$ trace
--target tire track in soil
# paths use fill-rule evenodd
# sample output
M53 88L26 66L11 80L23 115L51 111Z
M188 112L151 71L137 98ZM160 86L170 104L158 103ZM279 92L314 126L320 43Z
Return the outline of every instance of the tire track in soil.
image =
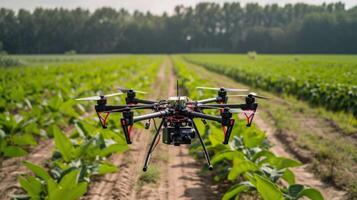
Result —
M326 200L340 200L344 199L345 192L339 190L329 185L324 183L315 177L313 173L309 172L306 165L290 169L294 172L297 183L316 188L321 192ZM257 126L266 133L268 139L273 145L272 149L271 147L272 152L278 155L290 158L294 158L294 156L285 149L285 145L281 142L277 135L277 130L273 127L267 123L258 115L256 115L254 121ZM239 83L228 77L217 73L211 72L207 70L200 66L189 64L199 74L207 79L213 80L217 86L232 87L247 87L246 85ZM285 101L275 96L275 97L279 101Z
M159 169L160 173L160 178L158 182L153 184L145 183L140 187L138 184L140 180L136 179L135 193L134 191L129 199L135 200L140 199L150 200L151 199L155 200L164 199L168 199L168 192L167 187L168 189L169 184L166 177L168 176L167 161L168 156L167 151L168 153L168 147L160 142L154 151L150 159L148 168L152 168L155 167ZM165 61L162 63L162 67L159 73L159 77L161 77L161 82L157 85L161 85L161 87L159 94L160 99L165 99L169 96L172 96L174 92L171 88L174 81L170 75L171 73L170 60L165 57ZM149 140L151 142L153 137L151 136ZM158 139L161 140L161 139L161 135ZM159 86L154 88L160 88Z
M20 187L18 183L17 179L19 175L25 174L31 172L21 163L24 161L28 161L42 166L46 165L47 160L49 160L52 155L52 151L54 148L54 139L48 139L46 140L40 139L38 144L33 149L29 151L28 155L22 157L6 159L2 161L2 166L0 170L0 200L10 199L10 195L19 190ZM74 128L74 124L62 130L68 135ZM92 113L87 113L82 116L83 118L87 117Z
M161 178L158 185L152 184L147 185L142 188L142 191L135 195L132 199L159 200L214 200L219 199L217 195L212 192L211 183L199 175L202 166L202 162L199 162L189 155L189 150L187 145L176 146L166 145L161 143L160 145L154 153L152 164L157 164L161 172ZM169 69L168 76L166 83L168 84L168 96L176 96L176 77L173 70L173 65L171 60L167 60L166 64ZM169 159L165 162L155 163L155 156L167 155Z

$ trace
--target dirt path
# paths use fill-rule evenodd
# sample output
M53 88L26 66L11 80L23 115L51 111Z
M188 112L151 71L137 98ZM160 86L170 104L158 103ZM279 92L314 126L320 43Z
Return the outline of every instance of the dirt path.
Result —
M145 130L136 130L133 142L128 151L123 154L117 155L111 158L115 165L119 165L119 172L112 174L108 174L103 177L99 177L90 187L89 192L84 199L104 199L137 200L141 199L150 200L168 200L191 199L218 199L211 196L209 186L198 174L201 168L200 164L189 155L187 146L174 147L165 145L160 142L153 154L149 164L148 173L152 173L149 170L154 169L159 172L159 179L154 183L141 182L140 177L145 175L142 171L143 163L147 150L148 145L152 138L152 134ZM153 87L153 91L158 91L150 98L166 98L169 96L174 96L176 91L176 79L172 68L172 64L169 59L165 59L158 74L157 80Z
M292 169L295 174L297 183L303 184L309 186L319 189L323 194L326 200L339 200L343 199L344 192L338 190L333 187L329 186L318 179L310 172L306 169L306 165L300 167ZM286 157L294 158L294 156L285 149L285 145L279 140L276 133L276 129L269 124L264 121L259 115L256 115L254 122L260 129L266 132L268 138L274 146L273 145L272 150L275 154ZM197 73L204 77L208 80L212 80L215 85L220 86L236 88L249 88L248 86L238 83L231 79L223 75L218 74L213 72L210 72L201 67L191 65L193 69L195 69ZM283 101L281 98L279 101Z
M183 145L179 146L169 146L161 144L160 148L153 154L160 155L165 154L168 156L168 160L166 164L160 166L160 169L164 172L164 176L161 179L159 186L155 192L155 188L151 187L152 192L146 192L149 190L147 189L140 193L152 194L150 195L141 195L139 199L143 199L154 200L158 199L167 200L187 200L191 199L194 200L198 199L203 200L214 199L218 199L217 195L213 194L210 183L209 183L202 177L198 175L202 167L202 163L198 163L194 158L189 155L188 146ZM172 68L173 67L171 61L169 61L166 66L169 67L168 78L168 96L176 96L176 78ZM151 195L153 194L160 194L158 195Z

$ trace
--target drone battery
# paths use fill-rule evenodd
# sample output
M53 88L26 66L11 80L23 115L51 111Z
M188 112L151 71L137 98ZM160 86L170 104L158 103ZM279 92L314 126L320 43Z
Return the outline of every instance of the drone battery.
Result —
M173 127L167 127L163 129L163 143L168 144L180 145L181 144L191 144L191 139L194 138L195 134L194 129L191 128L193 127L181 127L177 128Z

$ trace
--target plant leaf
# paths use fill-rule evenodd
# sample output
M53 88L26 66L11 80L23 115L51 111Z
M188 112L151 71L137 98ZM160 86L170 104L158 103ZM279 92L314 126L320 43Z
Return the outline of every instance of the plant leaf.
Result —
M53 132L55 140L55 144L57 148L60 152L62 154L63 158L66 162L69 162L71 157L72 157L72 153L74 149L74 148L71 142L58 128L59 127L54 127L53 130Z
M247 160L243 160L236 158L233 161L233 165L231 170L229 174L228 175L228 180L232 180L231 181L235 179L241 174L248 171L253 171L258 170L258 167L252 162Z
M128 147L127 145L119 144L112 144L114 145L110 145L110 146L105 148L100 151L100 156L105 157L107 157L109 154L114 153L120 153L125 151L129 148Z
M282 193L276 185L269 180L263 177L256 174L255 175L256 183L256 187L261 197L265 200L284 200L283 195Z
M63 188L64 189L71 189L75 187L78 181L77 180L78 175L79 171L80 170L75 170L71 171L64 176L59 183L59 186Z
M261 145L265 138L265 134L263 132L256 130L252 130L254 131L244 131L242 134L243 138L243 142L246 147L249 148L257 147L257 146Z
M35 174L39 177L46 181L49 181L47 180L52 178L50 176L45 169L40 166L34 164L26 161L24 161L24 165L29 169Z
M305 189L298 194L298 198L305 197L307 197L312 200L324 200L324 199L322 195L318 190L312 188L309 188Z
M222 200L228 200L232 198L237 196L238 195L242 192L247 191L249 188L250 187L246 185L242 185L238 184L230 188L230 190L226 192L222 198Z
M42 190L42 186L40 182L36 178L29 176L27 177L29 178L22 177L24 176L20 176L19 175L18 180L21 186L28 194L31 198L32 199L40 199L39 196Z
M117 167L111 164L105 163L106 164L102 164L99 166L98 173L101 175L108 173L113 173L118 171Z
M258 159L262 157L268 158L269 159L273 157L275 157L275 156L272 152L265 150L263 150L257 153L252 157L252 161L254 162Z
M35 139L33 138L32 134L17 134L12 137L13 144L21 146L26 145L36 145L37 143Z
M211 162L212 164L213 165L223 160L223 159L232 160L236 157L239 158L243 159L244 157L244 156L241 152L237 151L225 151L227 152L218 153L214 156Z
M289 183L289 185L295 184L295 176L293 172L291 170L287 169L284 171L284 173L282 177L283 179Z
M88 183L86 182L82 182L78 184L77 185L74 189L72 189L69 191L68 192L69 195L67 196L69 200L76 200L80 198L82 196L87 192Z
M270 164L274 166L278 169L282 169L287 168L300 166L303 164L300 162L292 159L281 157L273 157L269 159Z
M297 199L299 194L304 188L304 186L300 184L292 184L294 185L290 185L288 189L288 192L290 196L295 198Z
M3 152L5 157L19 157L24 156L28 154L25 150L19 147L15 146L8 146L4 148Z

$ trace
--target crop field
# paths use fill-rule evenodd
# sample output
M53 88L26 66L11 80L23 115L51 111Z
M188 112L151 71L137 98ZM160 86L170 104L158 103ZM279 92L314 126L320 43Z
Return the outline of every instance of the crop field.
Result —
M321 105L333 110L343 110L352 113L357 117L357 56L316 56L312 55L282 56L257 55L253 53L249 54L240 56L234 55L194 55L184 56L188 61L203 65L211 70L226 74L235 79L253 86L259 87L279 93L293 94L301 99L306 100L316 105Z
M337 55L262 55L250 53L246 54L196 54L168 55L72 55L8 56L15 64L0 68L0 199L162 199L200 199L287 200L304 199L321 200L357 199L357 56ZM165 99L176 94L177 79L180 95L187 95L193 100L215 97L216 93L197 90L197 86L240 88L245 88L271 98L266 101L258 99L258 112L252 127L246 127L243 114L234 114L237 120L229 145L222 145L223 135L220 124L210 123L206 125L197 120L202 136L211 156L214 170L208 171L200 145L196 140L189 146L168 146L160 143L154 153L147 172L141 172L145 152L153 134L141 124L135 126L133 144L127 145L119 123L121 115L113 115L108 122L108 129L101 128L91 103L74 101L79 97L116 92L119 87L131 88L148 91L141 96L150 99ZM124 103L125 94L111 99L110 103ZM242 103L245 99L229 97L230 103Z

